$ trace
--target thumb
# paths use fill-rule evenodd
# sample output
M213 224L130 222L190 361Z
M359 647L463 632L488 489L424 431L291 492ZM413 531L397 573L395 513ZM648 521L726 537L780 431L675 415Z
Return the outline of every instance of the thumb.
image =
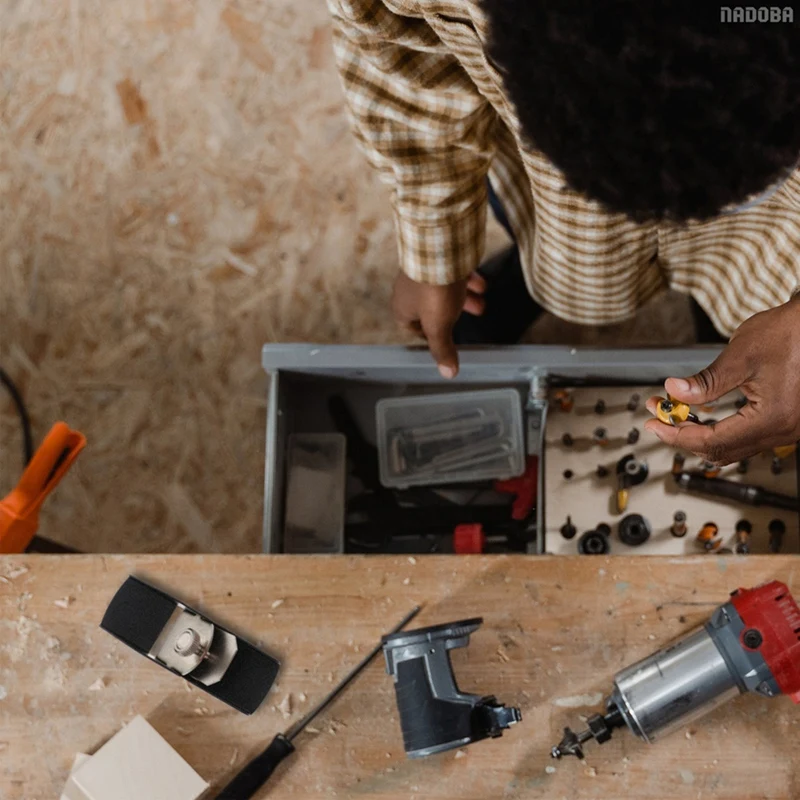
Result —
M444 378L451 379L457 375L459 367L458 355L452 334L453 326L439 322L427 322L422 321L423 332L426 338L430 352L437 364L440 372Z
M745 354L737 351L735 344L729 344L716 360L707 367L689 378L670 378L664 383L667 393L677 399L688 404L701 404L715 401L729 392L738 388L748 380Z

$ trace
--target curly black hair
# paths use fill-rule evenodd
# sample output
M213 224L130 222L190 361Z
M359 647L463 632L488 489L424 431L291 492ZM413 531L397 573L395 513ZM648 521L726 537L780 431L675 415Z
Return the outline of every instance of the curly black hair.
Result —
M501 72L509 97L515 105L524 136L563 172L570 187L637 221L708 219L783 180L800 160L800 13L794 13L794 22L723 22L719 5L702 0L691 3L674 0L480 0L491 27L487 54Z

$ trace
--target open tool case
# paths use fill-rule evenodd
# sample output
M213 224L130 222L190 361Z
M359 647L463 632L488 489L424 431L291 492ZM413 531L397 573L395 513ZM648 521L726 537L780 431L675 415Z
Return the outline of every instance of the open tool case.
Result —
M681 490L672 476L674 452L642 429L649 415L643 404L651 394L662 394L665 377L694 374L715 359L720 348L614 350L532 346L468 349L461 352L461 371L455 382L440 379L426 350L397 347L267 345L261 359L270 379L266 444L264 552L513 552L575 554L582 534L606 523L611 554L705 554L695 537L707 521L716 523L721 549L735 548L735 525L743 518L751 523L750 553L770 553L768 525L777 518L786 527L780 552L800 552L800 521L796 510L755 506ZM484 450L473 448L475 473L460 472L452 486L440 487L390 473L407 462L377 452L378 439L397 447L389 434L412 422L422 432L438 405L462 425L464 413L453 394L480 392L498 407L480 404L489 419L500 415L502 435L517 448L507 461L492 462L501 482L487 480ZM744 475L733 464L717 477L763 487L766 491L796 496L797 479L795 455L782 459L779 474L773 473L771 453L752 458ZM618 472L630 455L649 472L643 483L630 485L624 514L617 510ZM618 524L629 514L640 514L650 524L649 538L637 547L620 541ZM702 420L733 413L737 396L729 396L711 408L697 410ZM686 514L687 535L679 539L670 532L676 510ZM686 453L684 471L703 471L701 460ZM568 540L560 533L569 515L577 534ZM567 412L557 398L560 390L568 390L572 408ZM459 528L460 546L453 548L455 528ZM488 425L482 429L487 436L500 435ZM641 396L635 408L628 406L634 394ZM524 498L526 484L533 486L533 496Z

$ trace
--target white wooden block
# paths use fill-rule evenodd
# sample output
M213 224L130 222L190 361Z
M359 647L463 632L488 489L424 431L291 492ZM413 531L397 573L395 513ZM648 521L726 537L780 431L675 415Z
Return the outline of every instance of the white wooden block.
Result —
M72 781L68 780L67 784L59 800L83 800L76 792L79 791ZM90 755L80 753L75 756L70 772L70 778L82 766L91 759Z
M141 716L137 716L92 756L74 770L67 783L62 800L197 800L209 786Z

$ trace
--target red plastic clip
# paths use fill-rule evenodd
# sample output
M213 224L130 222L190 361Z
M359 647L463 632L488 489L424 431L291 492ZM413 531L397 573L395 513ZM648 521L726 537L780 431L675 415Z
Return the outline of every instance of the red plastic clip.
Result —
M82 434L69 428L64 422L57 422L49 432L24 471L17 485L0 503L0 554L12 554L24 552L37 532L39 511L45 499L65 475L72 463L86 444L86 439Z
M516 495L512 506L512 519L519 521L526 520L536 506L538 489L538 456L527 456L526 469L522 476L515 478L495 481L494 487L497 492Z
M455 554L482 554L486 543L486 536L480 523L475 524L464 524L456 526L453 537L453 546Z

